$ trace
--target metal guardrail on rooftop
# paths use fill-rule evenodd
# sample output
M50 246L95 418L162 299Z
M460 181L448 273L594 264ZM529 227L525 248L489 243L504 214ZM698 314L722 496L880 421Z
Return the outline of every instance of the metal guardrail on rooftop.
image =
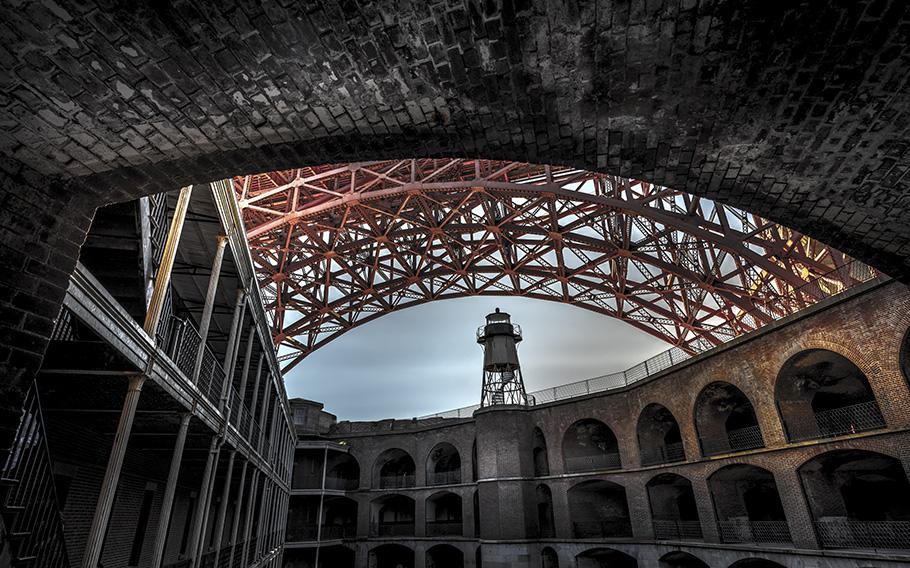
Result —
M744 328L759 331L764 325L799 312L821 300L836 296L880 276L874 269L856 259L811 280L786 294L763 303L758 303L750 310L744 312L738 317ZM543 404L625 387L648 378L700 354L720 346L700 337L688 344L691 352L678 347L673 347L626 370L548 388L528 393L529 404ZM420 419L441 418L470 418L481 406L474 405L419 417ZM728 341L736 337L719 333L720 329L706 328L707 331Z

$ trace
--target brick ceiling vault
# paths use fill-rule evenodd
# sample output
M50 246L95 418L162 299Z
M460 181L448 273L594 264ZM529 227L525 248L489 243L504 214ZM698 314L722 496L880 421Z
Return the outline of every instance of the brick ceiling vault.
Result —
M451 159L411 159L309 167L233 178L252 253L285 370L291 369L310 353L353 328L396 310L436 300L478 295L514 295L567 303L620 319L671 344L693 352L716 345L851 284L855 274L848 256L794 231L750 213L658 185L581 170L502 161ZM801 286L821 276L820 286Z

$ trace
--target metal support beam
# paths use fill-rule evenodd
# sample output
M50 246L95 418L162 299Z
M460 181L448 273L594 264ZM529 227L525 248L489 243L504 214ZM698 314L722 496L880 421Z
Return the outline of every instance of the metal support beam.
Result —
M192 377L192 382L197 383L203 361L208 334L210 326L212 313L220 275L225 249L227 242L227 237L223 235L219 235L218 237L210 275L199 329L200 341Z
M161 313L167 293L171 277L171 273L173 266L192 192L192 186L188 186L181 189L177 204L167 237L161 263L157 273L143 328L148 335L154 340Z
M175 494L177 482L181 465L187 432L191 417L191 413L182 413L181 420L172 456L169 473L162 500L155 542L154 540L151 564L151 568L161 568L164 552Z
M194 524L189 540L189 549L187 555L191 562L191 566L197 564L204 546L205 528L207 524L211 495L213 491L220 451L221 439L217 436L212 436L205 468L200 488L196 511L194 517Z
M132 426L142 387L146 378L145 375L135 375L131 379L124 403L113 445L102 484L92 523L87 540L82 564L83 568L96 568L101 557L111 512Z
M252 526L253 528L253 512L258 492L258 487L261 471L257 468L253 473L251 481L246 513L246 517L244 523L244 544L241 559L241 567L248 566L248 558L251 545L251 541L253 537Z
M230 540L231 549L229 554L229 558L233 558L240 524L241 513L243 512L243 499L245 492L247 473L249 462L244 460L239 484L237 497L235 501L235 508L232 520L232 526Z
M257 326L254 322L249 329L249 335L246 347L243 366L241 373L241 379L238 391L240 399L232 405L232 412L235 405L237 408L237 414L236 419L239 421L246 394L250 364L250 360L252 355L252 347L257 338L256 333Z
M248 438L252 436L253 427L256 422L256 413L259 396L259 390L263 364L265 358L263 354L258 360L256 374L254 382L252 398L250 409L251 413L249 429L247 433Z
M239 340L240 331L243 318L245 314L246 302L245 304L246 291L242 288L238 288L237 291L232 322L225 354L224 366L224 371L225 375L219 404L219 408L223 413L226 408L229 396L233 383L233 377Z
M223 538L224 526L234 467L234 463L236 456L236 451L232 450L229 455L226 475L222 491L221 499L217 515L213 543L213 548L215 555L213 566L219 566L219 558L221 551L221 546Z

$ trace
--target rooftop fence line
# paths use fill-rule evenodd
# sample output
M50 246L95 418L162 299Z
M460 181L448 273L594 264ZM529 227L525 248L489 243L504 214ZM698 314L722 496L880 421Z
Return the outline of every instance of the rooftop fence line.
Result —
M625 370L552 387L528 393L529 404L533 405L554 402L625 387L646 379L689 359L770 323L796 313L822 300L835 296L878 277L880 273L856 259L791 289L785 295L768 300L741 314L740 319L742 333L734 336L719 328L706 328L707 333L714 333L723 342L715 345L702 336L689 343L691 352L675 346ZM448 418L470 418L481 405L474 405L419 417L419 419Z

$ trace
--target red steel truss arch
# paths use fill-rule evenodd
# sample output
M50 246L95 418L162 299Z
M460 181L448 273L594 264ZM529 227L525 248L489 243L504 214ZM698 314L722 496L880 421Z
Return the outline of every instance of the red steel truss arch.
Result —
M486 160L414 159L319 166L233 178L276 343L287 371L313 351L351 329L390 312L429 301L476 295L518 295L568 303L621 319L669 343L693 351L716 345L826 295L826 285L840 290L849 257L791 230L741 210L650 183L575 169ZM820 286L801 286L822 275Z

